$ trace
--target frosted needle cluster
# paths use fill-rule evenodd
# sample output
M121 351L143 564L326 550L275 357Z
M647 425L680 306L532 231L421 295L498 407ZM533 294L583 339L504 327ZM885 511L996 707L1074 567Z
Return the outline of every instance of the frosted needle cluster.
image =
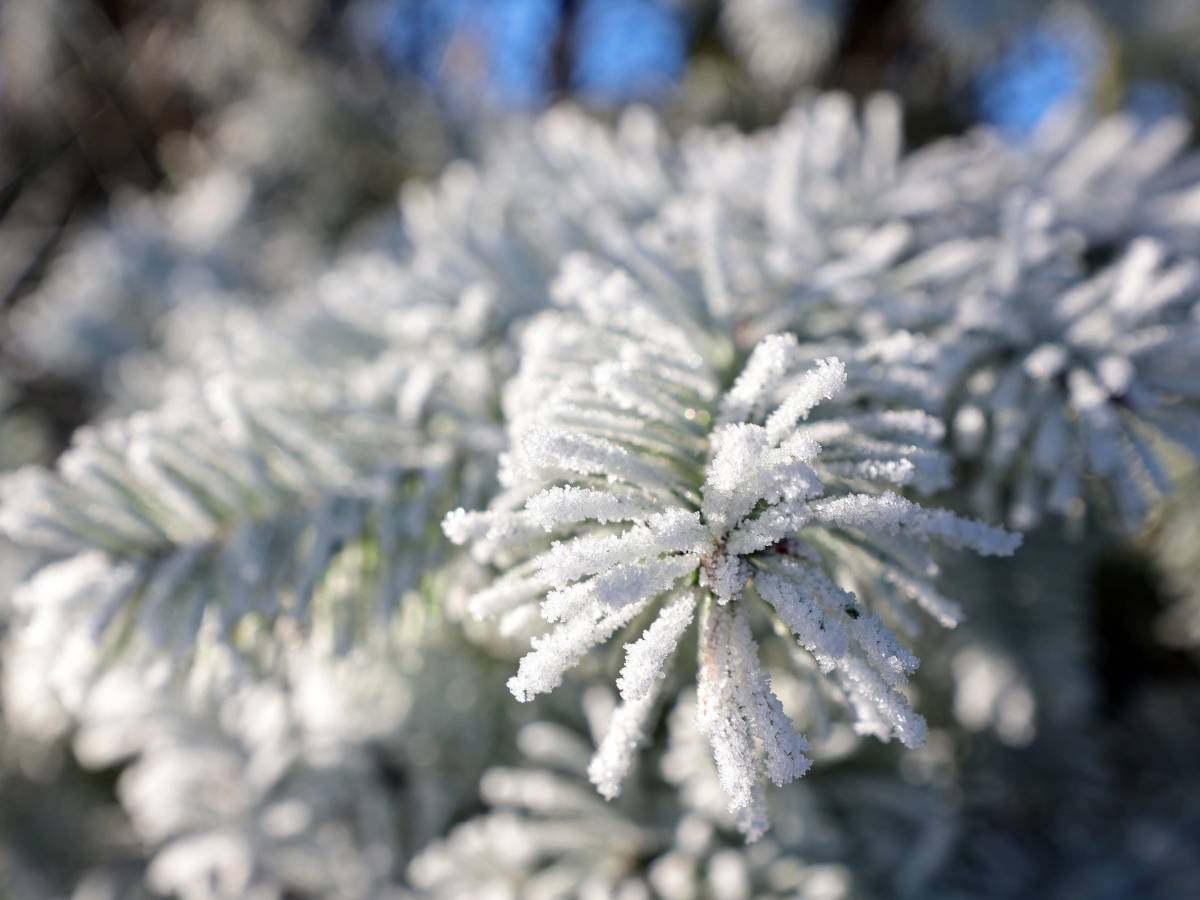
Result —
M903 694L907 676L919 662L888 624L907 621L903 608L914 603L945 625L954 625L959 612L934 586L933 542L995 555L1013 553L1019 539L1001 530L905 499L895 488L938 484L945 478L941 423L919 411L876 408L863 393L856 361L814 357L789 334L768 335L755 346L726 390L733 351L720 323L696 309L651 295L628 274L577 257L569 260L556 287L562 313L548 313L530 325L522 342L522 368L507 398L511 445L501 473L507 489L486 512L453 511L443 523L448 536L503 572L472 600L474 612L512 633L527 629L539 615L550 627L535 636L508 688L522 702L555 689L588 652L620 632L631 636L617 683L622 699L588 772L602 795L616 796L646 733L671 660L694 619L698 619L698 723L710 742L722 786L751 833L759 829L762 780L781 785L800 777L810 765L807 743L785 712L760 659L757 635L782 634L802 649L845 698L860 732L918 746L926 728Z

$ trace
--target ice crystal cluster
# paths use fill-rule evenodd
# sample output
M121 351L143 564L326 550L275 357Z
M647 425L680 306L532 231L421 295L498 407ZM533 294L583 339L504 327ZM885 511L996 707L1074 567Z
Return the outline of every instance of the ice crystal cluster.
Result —
M1081 588L1098 545L1151 518L1200 447L1200 172L1181 124L1059 117L1022 147L982 130L905 152L898 101L826 95L803 100L772 129L695 128L675 137L648 111L630 110L613 129L562 108L495 138L477 164L454 163L435 184L405 188L402 217L307 281L246 308L172 298L177 308L154 324L161 341L121 364L154 380L81 430L53 466L8 472L0 485L0 531L21 549L19 583L4 601L3 726L20 732L26 760L73 739L73 755L92 768L118 767L123 821L150 889L190 897L377 896L854 897L872 845L888 841L879 896L952 896L965 877L947 846L994 847L994 797L1045 773L979 774L962 732L996 735L1006 749L1061 738L1063 749L1105 745L1093 717ZM839 822L869 839L824 845L785 814L844 792ZM822 774L860 756L860 736L921 748L864 782ZM839 3L763 6L838 16ZM515 732L539 771L515 770ZM959 809L977 777L990 800ZM587 700L614 679L620 702ZM597 746L578 735L581 704Z

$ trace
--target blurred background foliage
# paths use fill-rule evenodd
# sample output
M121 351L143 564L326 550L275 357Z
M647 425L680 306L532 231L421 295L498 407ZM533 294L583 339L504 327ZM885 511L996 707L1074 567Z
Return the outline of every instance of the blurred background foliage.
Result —
M674 129L724 121L746 129L769 124L805 92L837 88L857 97L888 89L903 99L910 146L988 123L1019 143L1055 108L1076 104L1098 115L1124 109L1148 123L1168 114L1195 119L1200 98L1200 4L1191 0L402 0L5 0L0 7L0 468L51 461L83 422L146 404L144 377L129 377L131 361L172 352L162 316L183 304L261 305L310 279L345 246L404 244L390 213L405 181L435 175L453 158L471 154L491 125L568 99L610 118L631 103L652 103ZM1195 728L1162 745L1183 749L1170 766L1147 762L1145 734L1163 735L1178 717L1196 719L1200 491L1195 479L1137 542L1095 549L1088 608L1046 618L1029 592L1005 627L1043 635L1047 647L998 636L995 652L1030 678L1052 680L1065 709L1044 732L985 734L995 715L979 716L980 737L960 763L979 781L966 813L988 823L963 845L978 880L1005 878L1024 891L1032 875L1006 869L988 835L1025 833L1056 874L1092 873L1061 896L1169 896L1144 883L1114 881L1078 828L1081 821L1128 822L1152 863L1187 854L1161 827L1197 810L1149 808L1173 786L1144 783L1171 773L1180 792L1199 790ZM139 864L128 827L110 805L117 769L83 770L68 751L35 760L9 741L0 724L0 872L13 896L50 896L99 859L125 861L136 879ZM1071 818L1039 802L1045 779L1064 779L1084 815ZM1060 680L1064 646L1087 672L1082 715ZM979 659L950 649L929 668L963 677ZM946 895L980 896L965 869ZM11 584L23 561L3 556L0 586ZM997 685L995 703L1020 702L1020 685ZM91 897L125 896L111 879ZM20 868L27 857L52 861L36 871ZM996 771L1020 773L1015 780L994 781Z
M112 205L126 192L178 188L197 172L219 163L254 174L257 214L325 238L344 236L391 200L403 179L432 173L468 148L483 124L501 115L533 111L566 97L603 111L641 100L657 104L676 122L732 121L746 127L771 123L799 91L834 88L859 96L885 88L904 99L913 144L981 121L997 125L1019 140L1055 105L1073 101L1103 112L1127 107L1148 118L1194 109L1200 81L1200 22L1188 0L1152 0L1135 6L1113 0L858 0L343 0L181 0L152 4L111 0L8 0L0 14L0 207L6 239L0 269L0 294L8 308L35 289L79 220Z
M0 300L5 379L20 386L8 406L44 414L48 441L24 440L24 456L57 445L96 409L95 364L135 347L161 307L179 292L215 285L254 301L298 277L296 260L314 261L369 227L406 179L434 174L449 159L469 152L481 131L498 117L528 114L566 97L608 114L632 102L653 102L677 126L722 120L749 127L772 123L799 92L836 87L857 96L885 88L904 99L912 145L985 121L1020 139L1054 106L1073 102L1103 113L1126 107L1147 120L1170 113L1194 114L1200 81L1200 17L1189 0L1150 0L1135 6L1115 0L728 0L178 0L152 4L115 0L7 0L0 11ZM51 296L75 296L73 318L87 333L86 347L59 333L63 314L38 316Z

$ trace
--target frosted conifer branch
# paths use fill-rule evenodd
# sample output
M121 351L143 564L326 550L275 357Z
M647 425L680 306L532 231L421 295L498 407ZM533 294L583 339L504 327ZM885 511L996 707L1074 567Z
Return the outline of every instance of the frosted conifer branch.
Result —
M949 460L939 447L947 420L982 515L1024 524L1051 510L1078 518L1097 496L1111 498L1127 524L1137 523L1165 484L1162 438L1197 450L1197 173L1178 120L1141 129L1127 116L1088 126L1061 119L1021 148L982 132L903 155L898 102L877 96L857 115L848 97L828 94L797 106L779 126L757 134L698 128L676 144L645 110L626 114L614 132L561 110L494 147L482 166L453 165L437 186L406 191L408 257L401 266L377 253L344 263L273 314L241 314L185 356L160 409L84 432L54 472L24 472L5 484L1 519L6 532L57 557L15 593L14 655L24 676L42 672L74 711L85 710L96 663L116 657L199 666L225 661L229 649L274 652L296 630L330 633L341 648L366 639L407 591L443 583L429 569L447 558L429 528L447 512L445 533L499 573L469 604L508 638L540 629L511 686L522 699L556 688L595 646L617 637L627 648L618 683L625 701L603 736L590 775L606 796L616 794L677 681L664 676L697 615L704 738L747 834L765 828L764 783L796 779L807 765L805 742L782 712L783 681L760 661L780 649L824 692L846 702L859 732L918 745L926 731L905 690L918 661L897 635L910 632L913 606L950 628L962 613L935 585L939 545L1006 554L1017 542L1001 530L902 498L894 489L935 490L948 485ZM586 835L512 816L513 833L593 848L618 830L585 787L501 771L484 786L488 801L536 813L583 813L601 826ZM496 489L500 384L508 437Z
M439 551L425 529L426 516L441 514L454 490L452 448L429 446L398 454L405 430L364 408L353 412L332 396L321 410L310 396L305 407L286 417L288 396L279 390L244 399L230 395L197 410L195 423L178 423L166 409L82 433L61 461L58 473L27 469L8 479L0 522L11 537L58 553L105 560L111 571L129 572L129 584L119 600L107 605L97 593L67 610L49 600L51 571L27 588L23 608L34 630L93 623L83 632L98 648L120 646L129 657L186 666L201 639L235 649L235 629L246 617L322 619L342 643L353 639L360 615L386 618ZM347 566L359 573L349 581L328 575ZM324 491L309 481L314 472L327 479Z
M928 304L926 332L946 399L935 405L952 425L954 449L977 466L970 488L978 510L990 518L1004 513L1015 527L1032 527L1047 513L1079 521L1093 502L1102 501L1124 528L1135 528L1169 487L1159 446L1165 440L1200 453L1199 364L1200 266L1191 258L1173 256L1159 240L1139 239L1128 244L1112 263L1089 275L1051 201L1025 194L1010 199L999 234L976 241L979 247L993 247L999 261L977 263L953 285L953 293Z
M801 776L809 764L804 739L794 730L761 667L754 623L778 618L844 694L861 731L917 745L925 729L901 691L918 660L896 638L884 618L908 600L951 623L953 606L935 601L930 542L1006 556L1020 543L1014 535L906 500L888 490L894 466L945 470L936 443L943 429L923 412L869 406L873 384L887 380L889 348L856 351L847 362L813 352L788 335L768 336L754 349L729 391L718 395L723 326L707 324L706 305L682 320L625 273L577 259L569 263L557 290L565 311L528 334L521 369L506 399L513 443L505 465L510 489L527 498L523 510L500 503L484 514L455 511L445 521L451 539L484 547L491 532L521 529L533 518L545 535L492 560L507 571L495 584L525 584L513 598L558 625L534 641L509 686L519 700L554 689L589 650L653 608L657 617L628 648L618 683L625 700L593 766L593 778L606 795L614 795L645 729L664 667L691 619L693 583L703 589L698 676L701 722L733 809L747 811L759 804L762 780L782 784ZM613 381L613 365L599 347L621 359L621 381ZM669 321L670 330L643 330L635 322ZM610 315L623 293L630 294L626 315ZM461 525L482 515L482 538ZM490 587L475 602L477 610L492 604ZM856 408L843 411L843 393Z
M454 164L437 183L405 190L402 226L409 249L399 261L388 251L353 252L261 314L234 307L200 319L184 310L172 326L185 325L155 393L163 407L82 435L55 473L25 474L3 488L3 532L60 558L102 550L117 568L131 565L148 579L160 568L175 580L160 579L161 610L140 611L140 590L114 619L112 642L139 655L186 665L198 644L226 641L237 623L295 621L304 632L332 621L344 646L384 618L445 554L430 526L454 503L476 505L492 493L497 445L494 390L509 373L504 337L509 325L550 304L550 276L560 257L577 246L641 259L625 223L649 216L673 187L664 132L645 110L626 114L615 132L565 109L545 116L532 131L498 135L480 165ZM143 621L160 614L178 619L171 646L142 634ZM519 530L491 536L499 544L519 538ZM595 214L600 197L610 212Z

